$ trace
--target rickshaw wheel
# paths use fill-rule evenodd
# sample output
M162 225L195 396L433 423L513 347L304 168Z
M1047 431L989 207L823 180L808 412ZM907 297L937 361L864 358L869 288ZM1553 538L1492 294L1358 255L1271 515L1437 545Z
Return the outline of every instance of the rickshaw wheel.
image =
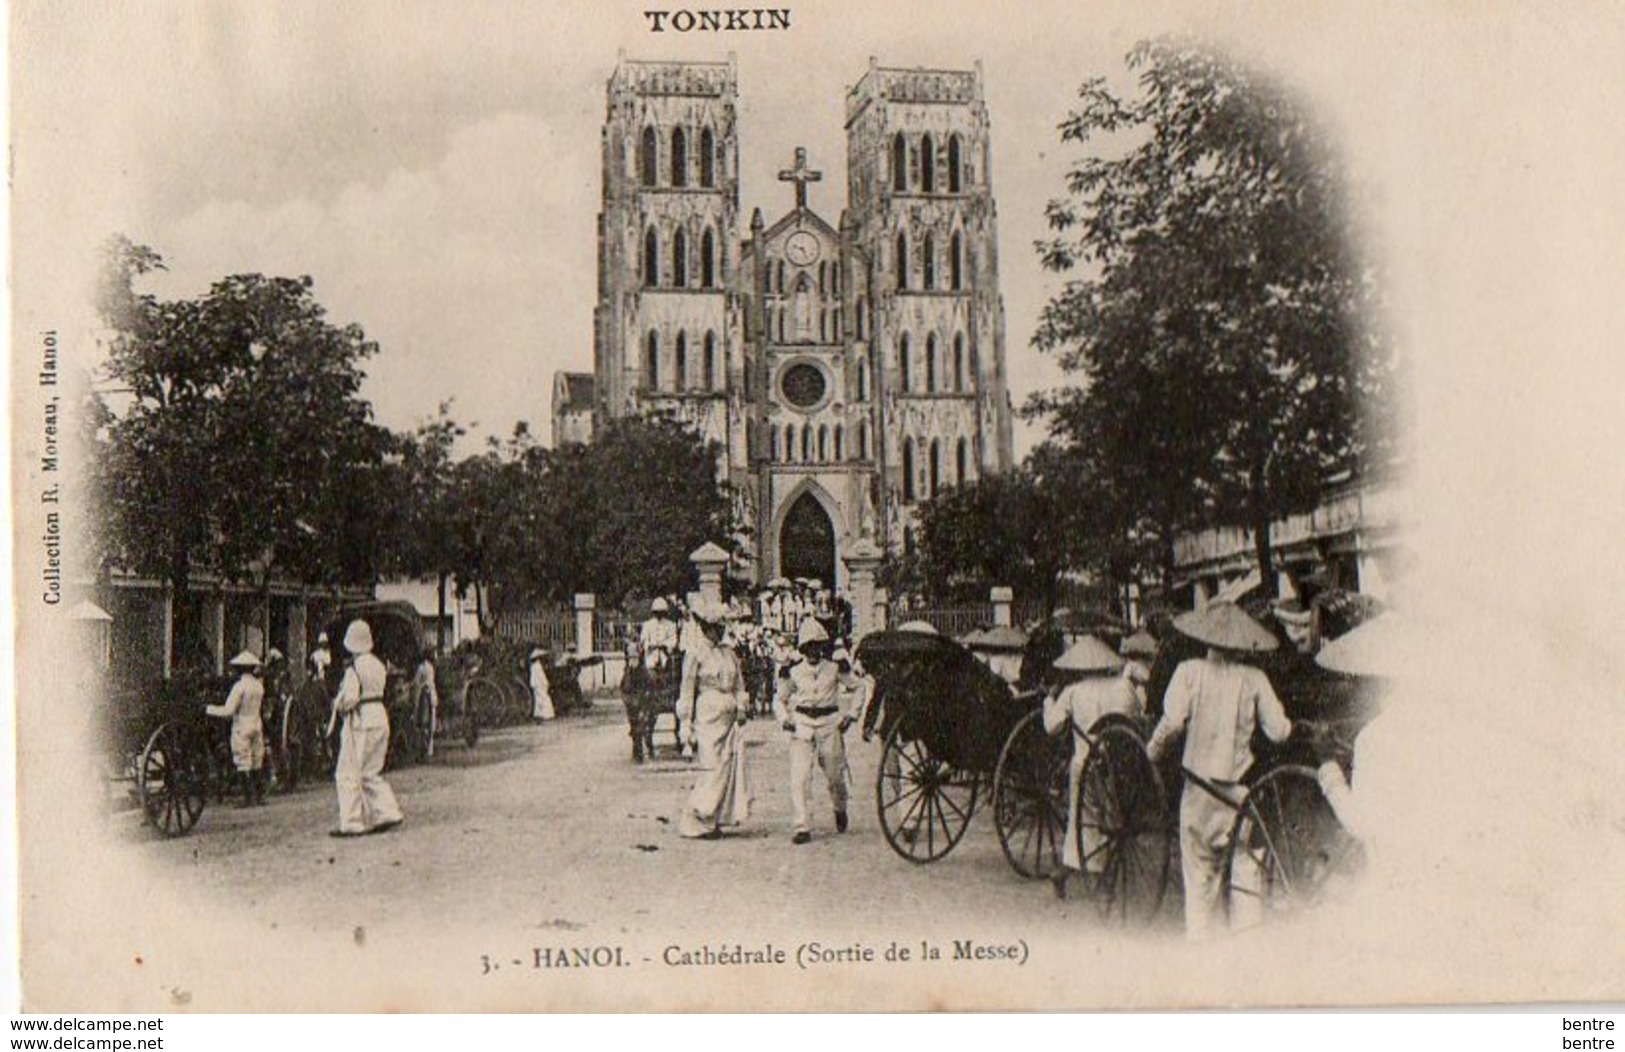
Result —
M422 733L409 708L405 711L391 711L391 730L386 757L385 770L395 770L418 763L423 759L426 747Z
M481 731L480 715L470 701L469 695L465 692L463 699L461 715L462 725L462 738L467 748L471 749L477 746Z
M1066 742L1051 737L1043 728L1041 710L1035 710L1018 721L1002 747L993 784L994 818L1002 849L1011 867L1024 878L1046 878L1059 869L1067 803L1066 775L1069 757Z
M1318 903L1339 880L1354 876L1364 859L1359 843L1342 826L1321 791L1314 770L1304 765L1283 765L1269 771L1253 785L1233 825L1227 857L1222 868L1222 889L1233 926L1244 926L1269 920Z
M968 826L975 807L980 777L974 772L960 770L933 754L923 742L906 738L907 720L899 722L887 735L877 774L876 795L878 818L889 844L903 859L922 864L942 858L958 843Z
M280 786L286 792L292 792L309 776L314 773L313 765L316 761L315 728L311 726L309 716L297 693L284 700L278 755Z
M185 835L195 826L207 802L207 761L201 754L193 736L189 735L178 721L171 720L160 725L146 740L136 764L136 783L138 795L146 818L163 836L170 837Z
M480 727L493 727L500 726L507 704L506 691L498 681L482 676L471 681L465 691L465 718L474 718Z
M1127 719L1107 715L1089 730L1090 751L1082 770L1075 817L1084 869L1092 878L1092 895L1103 920L1112 925L1144 927L1158 915L1166 890L1172 847L1161 780L1147 753L1143 738Z

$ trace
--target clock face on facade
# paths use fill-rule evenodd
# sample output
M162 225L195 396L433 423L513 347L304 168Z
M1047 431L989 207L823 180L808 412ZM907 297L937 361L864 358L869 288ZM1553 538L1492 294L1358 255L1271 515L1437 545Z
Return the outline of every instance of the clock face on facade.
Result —
M804 267L816 262L822 252L816 236L804 230L794 233L787 239L785 251L789 261L795 265Z
M814 365L804 362L792 365L783 372L781 386L785 399L796 408L806 410L818 405L825 396L827 385L823 371Z

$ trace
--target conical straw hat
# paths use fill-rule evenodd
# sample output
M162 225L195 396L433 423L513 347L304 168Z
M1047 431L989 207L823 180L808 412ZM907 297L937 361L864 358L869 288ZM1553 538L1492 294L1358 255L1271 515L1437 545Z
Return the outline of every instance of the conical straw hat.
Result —
M1194 640L1221 649L1243 652L1264 652L1276 649L1279 644L1275 636L1245 613L1235 603L1226 601L1213 601L1200 610L1179 615L1174 618L1174 628Z
M1347 675L1371 677L1390 677L1396 675L1405 663L1405 654L1416 645L1402 617L1386 611L1325 644L1316 656L1316 663L1329 670Z
M992 651L1020 651L1027 645L1027 636L1021 631L1010 626L997 626L981 633L972 646L977 649Z
M1157 640L1142 628L1124 639L1119 651L1126 656L1154 658L1158 650Z
M1054 663L1054 669L1081 672L1114 672L1122 669L1123 661L1110 647L1092 635L1082 635Z

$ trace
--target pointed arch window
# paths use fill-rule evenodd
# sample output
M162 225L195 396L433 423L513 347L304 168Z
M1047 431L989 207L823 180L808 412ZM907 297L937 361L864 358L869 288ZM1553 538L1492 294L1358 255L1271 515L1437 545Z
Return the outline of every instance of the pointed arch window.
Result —
M935 251L934 238L931 234L927 234L923 242L921 255L923 276L922 287L927 290L933 290L935 286Z
M961 193L963 177L961 164L962 160L962 149L960 136L956 133L951 135L948 141L947 156L947 189L949 193Z
M892 181L894 191L902 192L908 189L908 157L907 140L903 133L899 132L894 136L892 151Z
M940 476L940 459L939 455L940 449L938 440L934 439L929 444L929 462L928 466L929 480L929 495L933 498L937 496L939 490Z
M866 299L860 296L856 302L856 337L861 340L866 338L868 330L867 321L867 306Z
M686 234L680 226L674 236L672 258L672 285L677 288L684 288L687 284L687 251Z
M920 150L921 154L921 174L920 181L922 192L931 193L935 191L935 173L936 161L934 140L927 134L922 137Z
M828 445L829 437L827 425L820 425L818 429L817 438L817 461L822 462L827 461L828 457Z
M960 392L966 390L964 370L964 356L963 335L956 332L953 344L953 391Z
M905 332L900 338L898 357L899 369L899 387L902 392L907 393L911 391L910 361L910 336Z
M803 426L801 433L801 441L800 458L802 462L810 462L812 459L812 436L813 430L810 424Z
M776 269L777 287L778 292L782 295L787 291L787 272L785 264L782 260L777 263Z
M785 461L794 461L795 457L795 430L794 425L786 425L784 434L785 436Z
M713 188L715 183L716 151L714 137L712 130L708 127L702 129L699 145L700 185L704 188Z
M712 231L707 227L702 236L701 253L701 287L710 289L716 287L715 242Z
M869 435L867 422L863 422L859 424L858 441L858 458L865 461L869 459Z
M704 373L701 384L702 388L707 391L716 390L716 337L714 331L708 330L704 336L703 351L703 363Z
M896 238L895 250L896 284L897 289L905 291L908 287L908 247L905 233L899 232Z
M935 394L937 383L937 345L935 334L931 332L927 338L925 370L926 368L926 392Z
M915 502L914 443L913 438L905 438L903 443L902 456L902 499L904 504L911 504Z
M949 262L950 272L950 288L954 291L960 291L963 286L963 241L959 232L955 231L951 237Z
M687 383L687 346L686 333L680 331L676 336L674 358L675 389L680 392L686 389Z
M967 475L967 445L965 439L962 437L957 440L956 447L956 484L962 486L966 483Z
M650 330L646 337L644 366L645 374L645 388L653 392L659 390L659 336L655 330Z
M682 127L673 129L671 137L671 186L676 187L687 187L688 155L686 135Z
M861 403L868 401L868 376L866 362L860 357L856 364L856 400Z
M844 460L844 451L843 447L844 429L842 425L838 424L834 427L833 436L833 448L834 460L838 462Z
M653 187L657 184L658 162L658 136L653 126L645 126L641 135L638 153L638 163L641 186Z
M658 236L652 225L646 231L644 242L643 263L643 281L645 288L654 288L658 286L659 255Z

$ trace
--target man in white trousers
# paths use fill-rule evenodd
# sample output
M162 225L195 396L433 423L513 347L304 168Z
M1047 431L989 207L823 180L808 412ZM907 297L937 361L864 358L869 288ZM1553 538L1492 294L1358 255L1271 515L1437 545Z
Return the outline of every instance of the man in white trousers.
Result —
M780 678L774 704L775 713L784 729L794 734L790 748L791 770L791 799L794 828L792 843L799 845L810 842L810 795L815 761L829 782L837 832L845 833L848 825L847 804L847 764L841 731L852 721L840 704L840 675L836 665L829 660L830 644L827 632L815 619L807 618L798 630L797 643L802 659Z
M338 827L330 834L337 837L350 837L385 831L399 825L404 818L392 790L382 776L390 734L390 725L385 699L386 667L373 653L373 640L369 625L363 619L350 622L342 644L351 656L333 706L343 721L340 750L335 775L339 812Z

